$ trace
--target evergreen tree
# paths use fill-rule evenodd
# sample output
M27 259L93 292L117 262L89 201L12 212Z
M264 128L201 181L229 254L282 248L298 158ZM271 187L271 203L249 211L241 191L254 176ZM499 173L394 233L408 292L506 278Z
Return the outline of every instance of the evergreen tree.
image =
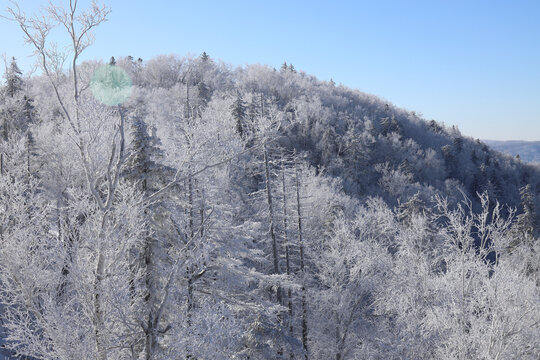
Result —
M30 175L35 173L37 169L33 169L33 162L34 158L38 156L35 139L31 130L29 129L26 133L26 139L25 143L26 147L26 161L27 173Z
M397 219L405 224L410 225L414 216L425 216L427 207L423 200L421 198L419 193L414 194L407 202L399 204L397 212Z
M400 163L399 168L399 169L403 174L412 179L414 179L414 169L410 163L408 159L405 159Z
M531 188L530 184L528 184L520 189L521 201L520 207L522 212L517 216L516 223L516 229L518 233L523 239L528 241L534 236L536 229L536 221L535 200L535 196Z
M448 178L450 178L454 176L455 167L456 163L455 155L453 149L451 145L445 145L441 147L441 151L445 162L445 165L448 176Z
M436 122L436 121L432 119L432 120L429 121L428 126L430 130L436 134L439 134L443 132L443 127Z
M135 317L139 319L144 333L143 350L147 360L151 359L158 346L160 334L171 325L163 325L159 306L161 299L167 295L162 295L162 291L167 291L159 281L160 277L159 270L164 264L166 256L163 249L163 241L159 235L164 233L162 218L168 213L162 202L153 202L152 204L148 204L144 212L145 231L144 240L138 249L134 252L130 267L133 274L130 283L130 291L134 304L139 301L143 304L138 308L139 312ZM131 127L131 153L126 164L125 176L128 181L136 183L145 198L165 183L168 172L173 172L169 168L159 163L159 159L164 155L160 147L161 143L155 132L155 127L149 132L148 126L141 111L136 111ZM136 273L143 273L142 277Z
M35 116L35 112L32 99L27 96L23 91L24 83L22 77L22 73L17 64L15 58L12 58L11 62L4 75L7 84L3 90L5 95L0 101L1 136L5 140L17 133L22 137Z
M231 106L231 113L235 121L236 132L243 138L245 137L246 129L247 131L245 122L246 118L246 104L240 92L238 92L236 99Z
M381 119L380 122L381 134L385 136L393 132L397 133L401 135L402 131L401 127L398 122L394 115L390 116L392 117L386 117Z
M479 162L479 161L476 150L473 149L471 153L471 160L473 164L473 165L477 166Z
M458 136L453 139L453 143L455 147L456 151L456 153L460 153L463 149L463 145L464 141L462 137L460 136Z
M12 98L19 92L22 90L23 84L22 76L22 72L19 68L14 57L13 57L7 70L5 75L6 83L6 95Z
M200 81L197 85L198 95L199 100L200 110L204 109L207 105L211 98L212 92L210 88L206 85L204 81Z
M132 142L131 145L131 153L126 165L125 175L127 179L133 182L139 182L141 191L146 192L158 186L157 181L159 172L165 168L156 161L164 154L160 147L160 141L154 133L150 133L147 124L141 115L137 114L134 118L131 127Z

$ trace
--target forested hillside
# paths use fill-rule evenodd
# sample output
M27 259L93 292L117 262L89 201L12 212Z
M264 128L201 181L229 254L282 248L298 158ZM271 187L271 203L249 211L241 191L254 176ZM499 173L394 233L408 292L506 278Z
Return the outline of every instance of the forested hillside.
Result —
M235 68L205 54L197 57L160 56L146 61L129 56L102 62L71 63L71 71L59 71L45 58L42 75L25 78L13 59L6 72L0 100L1 133L0 150L0 295L5 346L11 353L39 359L537 359L540 349L539 236L540 214L540 168L503 155L449 127L353 89L319 80L284 63L280 70L258 64ZM126 101L106 101L103 97L128 90ZM96 25L103 14L94 8L88 24Z

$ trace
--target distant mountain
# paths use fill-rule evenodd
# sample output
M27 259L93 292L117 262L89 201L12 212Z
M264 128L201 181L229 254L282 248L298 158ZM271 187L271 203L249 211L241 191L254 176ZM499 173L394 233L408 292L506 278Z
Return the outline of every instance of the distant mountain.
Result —
M521 160L527 162L531 162L540 163L540 141L506 141L488 140L484 140L484 142L494 149L501 152L514 156L519 155Z

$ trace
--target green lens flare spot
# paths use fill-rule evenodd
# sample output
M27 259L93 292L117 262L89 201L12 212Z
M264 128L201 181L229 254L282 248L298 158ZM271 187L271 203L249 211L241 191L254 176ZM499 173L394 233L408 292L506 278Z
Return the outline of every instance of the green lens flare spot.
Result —
M111 65L104 65L97 68L94 72L90 82L90 87L93 94L96 99L109 106L122 104L131 96L132 88L132 83L131 79L124 69L120 67Z

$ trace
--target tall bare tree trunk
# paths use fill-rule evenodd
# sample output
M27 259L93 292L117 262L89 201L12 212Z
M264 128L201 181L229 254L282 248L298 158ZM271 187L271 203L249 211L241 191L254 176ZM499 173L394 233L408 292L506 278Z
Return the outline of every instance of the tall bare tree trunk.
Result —
M264 147L263 153L264 157L264 161L266 180L266 184L267 200L269 211L269 231L271 239L272 244L272 248L274 271L275 274L280 274L279 259L278 247L277 240L275 235L274 226L274 217L272 197L270 175L268 159L266 147ZM278 287L277 292L277 299L279 304L282 305L283 304L282 293L281 287Z
M149 236L145 237L144 252L145 280L146 293L144 299L148 313L147 314L147 323L144 329L145 333L145 359L148 360L152 359L155 346L157 341L156 337L157 333L157 324L155 321L155 316L153 306L155 301L155 297L152 276L154 270L153 267L153 258L154 254L153 247L153 239Z
M104 360L107 358L107 354L103 338L104 326L104 316L102 306L101 291L102 293L102 284L105 274L105 257L103 253L103 243L105 236L105 229L108 213L104 211L102 219L100 232L98 236L98 251L96 263L94 283L93 285L94 289L93 299L94 311L94 329L96 348L96 355L98 360Z
M285 246L286 266L286 273L289 277L291 273L290 266L289 246L287 230L288 232L287 204L286 183L285 168L283 162L283 156L281 159L282 181L283 203L283 227L284 225L283 233ZM294 334L293 321L293 315L292 292L290 286L287 291L287 302L289 314L289 331L291 338ZM291 351L290 358L293 359L295 354Z
M187 322L188 332L191 333L192 327L192 322L194 302L193 293L193 283L194 271L193 264L189 263L186 269L187 274ZM189 226L188 231L189 237L188 241L191 243L195 235L194 224L194 215L193 192L193 180L191 174L191 169L189 165L188 166L189 175L187 180L188 190L188 222ZM186 359L192 359L192 355L189 346L187 346L186 353Z

